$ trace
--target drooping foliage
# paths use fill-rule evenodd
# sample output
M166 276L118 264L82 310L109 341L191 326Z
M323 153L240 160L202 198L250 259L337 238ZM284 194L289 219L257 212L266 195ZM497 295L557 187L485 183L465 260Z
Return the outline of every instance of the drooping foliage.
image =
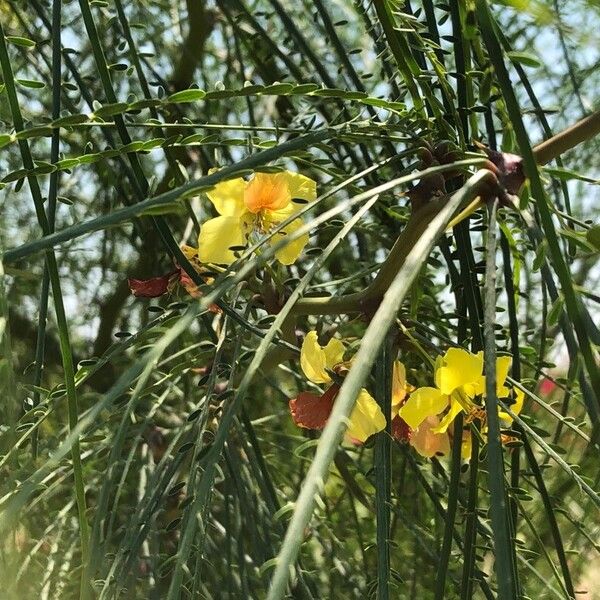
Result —
M6 598L462 598L593 598L598 585L600 372L598 314L599 198L598 5L586 1L282 0L147 0L0 0L0 195L2 199L0 301L0 582Z

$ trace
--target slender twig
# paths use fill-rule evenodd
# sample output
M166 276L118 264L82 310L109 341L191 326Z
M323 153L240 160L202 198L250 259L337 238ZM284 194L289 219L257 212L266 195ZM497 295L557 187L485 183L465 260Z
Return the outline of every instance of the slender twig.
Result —
M374 458L376 497L377 531L377 600L390 600L390 526L391 476L391 403L393 359L392 342L388 333L388 338L385 343L375 366L376 385L375 390L375 397L386 419L386 428L377 435L375 443Z
M430 223L427 229L410 251L404 263L391 284L365 333L350 370L343 383L319 442L316 453L305 479L296 503L296 508L289 525L280 551L268 595L268 600L278 600L285 595L290 567L294 562L301 544L306 526L311 518L317 495L322 486L345 428L344 423L354 405L358 392L367 377L385 337L405 297L419 273L418 267L432 249L438 237L445 229L451 217L459 206L481 193L482 189L496 180L491 172L483 170L471 177L461 189L451 197Z
M73 432L79 423L77 393L74 379L75 375L68 324L63 299L60 278L56 258L52 249L47 249L45 256L53 297L58 328L66 391L69 427ZM87 520L84 482L79 440L76 436L70 443L75 487L75 494L78 512L81 552L83 565L87 565L89 550L89 528ZM9 106L15 130L20 132L25 128L16 91L15 82L2 24L0 21L0 62ZM45 237L50 234L50 227L37 177L29 176L28 181L39 225ZM19 142L22 161L26 169L31 170L34 166L33 160L27 140L22 138ZM84 582L82 577L82 591L84 588Z
M509 520L504 481L504 465L500 431L496 385L496 342L494 329L496 305L496 215L498 203L497 199L490 204L488 211L489 218L487 235L485 289L484 324L484 338L485 348L484 359L486 396L485 401L488 429L488 486L490 493L490 508L492 527L494 533L495 563L498 585L498 596L500 600L512 600L515 596L515 576L512 559Z

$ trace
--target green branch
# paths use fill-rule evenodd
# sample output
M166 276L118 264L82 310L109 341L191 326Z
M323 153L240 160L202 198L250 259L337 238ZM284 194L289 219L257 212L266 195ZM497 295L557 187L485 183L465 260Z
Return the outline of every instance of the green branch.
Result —
M398 237L376 276L369 286L360 292L334 297L330 296L303 298L295 306L292 314L297 316L306 315L347 314L365 312L371 312L380 300L404 262L408 253L447 201L445 196L431 201L412 213L405 227ZM533 148L533 153L537 163L541 166L554 159L564 152L595 136L600 130L600 111L582 120ZM458 217L456 221L472 213L484 204L477 194Z
M495 183L495 177L490 171L481 170L470 178L460 190L453 195L433 218L424 232L408 253L404 262L394 278L366 331L349 373L343 383L319 442L315 455L301 488L289 526L278 557L267 600L279 600L285 596L290 569L295 560L313 512L317 495L321 490L345 429L345 423L355 403L356 398L367 377L385 339L385 335L394 322L397 312L418 275L420 266L432 250L438 238L445 230L452 216L459 207L481 193L483 187Z

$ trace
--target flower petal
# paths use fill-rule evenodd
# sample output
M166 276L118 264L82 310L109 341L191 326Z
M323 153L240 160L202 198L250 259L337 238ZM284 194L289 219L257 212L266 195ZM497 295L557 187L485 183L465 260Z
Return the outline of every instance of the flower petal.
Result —
M443 394L449 395L458 388L464 386L472 385L478 382L481 376L483 367L483 354L479 353L475 355L461 348L450 348L443 357L443 366L437 369L435 375L436 384Z
M339 390L339 386L333 385L321 396L308 392L302 392L297 397L290 400L289 405L292 417L296 425L304 428L313 429L322 429L325 425L332 409L334 400Z
M509 395L510 389L504 385L510 368L512 360L511 356L499 356L496 361L496 393L498 398L505 398ZM472 387L466 386L465 391L467 395L471 398L477 395L486 396L486 378L483 374L477 380Z
M198 240L198 255L202 263L231 264L237 259L230 247L243 246L246 244L246 237L242 226L243 222L239 217L225 216L220 216L207 221L202 225Z
M325 365L327 369L332 370L337 365L343 362L343 358L345 351L345 346L338 338L331 338L327 344L322 348L325 355Z
M286 171L284 174L286 178L289 192L292 199L295 198L312 202L317 198L316 186L316 182L313 180L301 174L290 171Z
M195 284L191 277L182 269L180 271L179 282L190 295L194 298L201 298L202 294L199 289L199 286Z
M206 193L207 196L212 203L219 214L223 216L238 217L247 211L244 202L244 191L247 184L245 180L241 178L236 178L218 183L215 187Z
M422 456L430 458L436 455L445 455L449 453L450 449L448 433L438 433L434 430L439 424L439 418L436 416L428 416L417 429L412 432L410 440L410 445Z
M346 435L351 438L360 442L364 442L372 435L386 428L386 420L378 404L363 387L359 394L352 412L349 419L349 423Z
M307 333L301 348L300 362L303 371L307 378L314 383L330 383L331 379L329 375L326 371L326 356L325 352L318 342L317 331L311 331Z
M435 430L436 433L445 433L450 425L454 420L461 410L463 410L462 405L457 400L452 397L450 403L450 409L442 419L439 425Z
M246 209L252 213L257 213L263 210L272 211L276 211L285 207L290 203L291 199L286 173L256 173L254 177L248 182L244 194L244 202Z
M523 407L525 397L525 393L519 388L514 388L514 392L515 398L512 404L508 405L510 409L515 415L519 415ZM500 418L504 421L509 425L514 421L513 417L509 415L506 411L499 409L498 413Z
M449 397L441 393L439 389L428 387L421 387L412 392L408 399L400 409L398 413L414 431L427 417L436 415L443 411L448 405Z
M498 398L504 398L508 396L510 391L509 388L504 385L513 359L509 356L499 356L496 361L496 392Z
M182 269L180 271L179 282L191 297L196 298L196 299L202 297L203 294L200 290L198 285L196 285L189 275ZM208 310L213 313L220 314L224 311L217 305L213 303L208 306Z
M309 235L307 233L288 243L276 252L275 256L279 262L285 265L293 264L298 258L309 241ZM273 246L279 243L282 239L286 238L300 228L303 224L302 219L297 219L289 224L280 231L270 238L270 244Z
M392 388L392 415L397 414L401 404L406 397L407 393L406 370L404 364L399 361L394 361L393 365Z

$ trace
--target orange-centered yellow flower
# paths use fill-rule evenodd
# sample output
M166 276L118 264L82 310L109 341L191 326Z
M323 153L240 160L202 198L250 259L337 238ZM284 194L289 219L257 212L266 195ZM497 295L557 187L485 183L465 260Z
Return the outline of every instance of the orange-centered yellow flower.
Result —
M204 263L231 264L235 259L234 250L244 247L252 234L265 234L300 210L305 203L316 200L316 182L306 176L289 171L273 174L257 173L248 181L238 178L218 183L207 195L220 216L209 220L203 224L198 240L200 261ZM296 261L308 241L308 235L306 234L277 250L275 256L283 264L289 265ZM286 226L269 240L272 246L302 226L302 220L298 218Z
M438 426L431 430L443 434L461 410L468 412L477 406L473 401L476 396L485 396L485 377L482 373L484 360L483 353L473 354L461 348L450 348L443 357L437 358L434 378L436 387L424 387L416 389L401 408L399 414L413 430L417 429L427 418L439 415L448 409ZM511 363L511 357L502 356L497 359L496 368L496 391L498 398L504 399L510 395L510 389L504 385ZM515 393L516 400L510 409L518 415L523 405L524 394L516 388ZM509 424L512 420L507 413L500 411L499 416Z
M421 455L429 458L433 456L447 454L449 450L449 441L447 433L436 433L435 429L439 426L439 419L436 415L425 418L416 429L411 429L400 414L402 406L406 403L409 396L416 389L406 379L406 370L404 364L396 360L393 365L391 414L392 418L392 434L399 442L407 442Z
M322 429L327 421L335 400L339 387L333 380L330 373L338 371L343 367L343 356L345 352L345 347L341 341L332 338L324 348L319 344L316 331L310 331L305 338L301 350L301 366L307 378L314 383L329 385L328 389L320 396L307 392L301 393L289 403L292 416L298 426L313 429ZM350 417L346 434L353 441L364 442L372 435L386 428L386 420L378 404L364 388L361 389Z

